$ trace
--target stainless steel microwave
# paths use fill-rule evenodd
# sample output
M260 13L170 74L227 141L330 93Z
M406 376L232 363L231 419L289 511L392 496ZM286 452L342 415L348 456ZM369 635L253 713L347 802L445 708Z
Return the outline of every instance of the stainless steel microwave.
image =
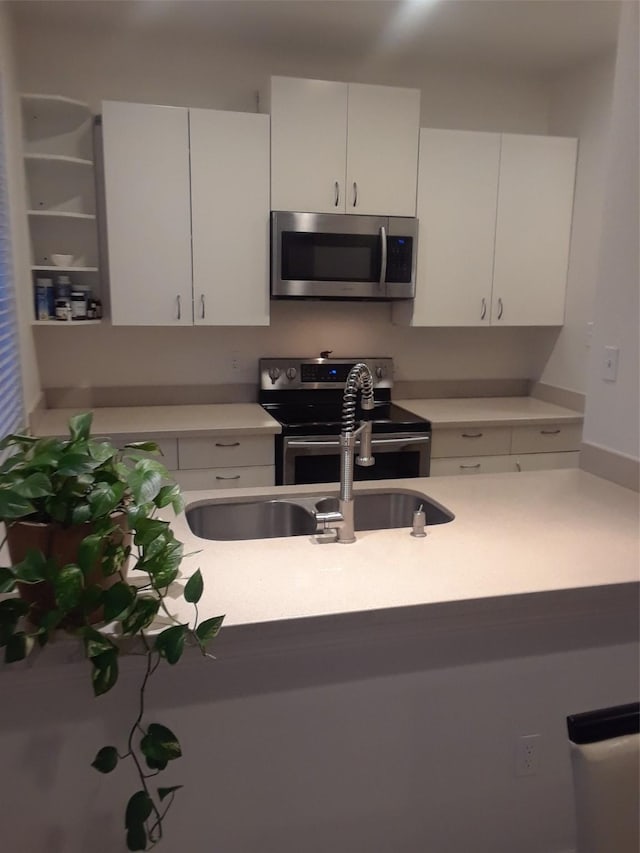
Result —
M274 211L271 215L271 294L273 298L355 299L378 300L410 299L414 297L418 228L417 218L305 213Z

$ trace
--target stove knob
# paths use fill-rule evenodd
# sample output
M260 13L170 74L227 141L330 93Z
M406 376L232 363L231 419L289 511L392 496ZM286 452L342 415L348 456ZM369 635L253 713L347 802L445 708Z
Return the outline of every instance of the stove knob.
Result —
M375 368L375 374L377 379L383 379L386 375L386 370L383 366L379 366Z
M273 367L269 369L268 374L271 380L273 385L281 375L281 371L278 367Z
M297 371L295 367L291 367L286 370L286 375L289 380L292 381L295 379L297 375Z

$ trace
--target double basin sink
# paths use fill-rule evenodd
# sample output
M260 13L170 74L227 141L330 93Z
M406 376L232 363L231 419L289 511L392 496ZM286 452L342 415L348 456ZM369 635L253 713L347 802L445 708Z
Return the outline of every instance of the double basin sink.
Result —
M315 534L317 525L314 513L338 510L338 495L316 495L296 495L285 497L266 496L261 498L247 498L212 500L192 504L186 508L186 519L191 530L197 537L214 540L244 540L307 535ZM384 491L360 491L354 494L354 526L356 531L411 527L414 512L420 508L425 510L427 525L443 524L453 520L454 514L424 494L411 490L395 489Z

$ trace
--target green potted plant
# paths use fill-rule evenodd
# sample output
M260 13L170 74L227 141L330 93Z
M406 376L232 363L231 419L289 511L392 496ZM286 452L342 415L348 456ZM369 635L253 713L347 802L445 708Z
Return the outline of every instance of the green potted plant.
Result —
M91 436L92 413L85 413L70 418L68 439L8 435L0 444L0 450L9 454L0 466L0 522L4 522L5 532L0 549L7 543L11 567L0 567L0 646L6 663L19 661L46 645L59 630L79 638L90 665L95 696L108 692L118 681L118 655L134 644L147 658L134 722L127 734L125 750L109 745L100 748L91 764L98 772L109 773L126 759L134 764L141 784L128 800L125 816L126 840L128 850L149 850L162 839L164 819L179 786L155 787L155 776L181 755L180 743L169 727L145 720L145 688L162 660L176 665L186 646L193 645L206 655L206 643L219 633L223 615L199 622L197 606L204 588L199 568L188 580L183 591L184 599L194 605L194 623L181 623L171 616L165 602L168 589L178 576L183 550L167 522L155 517L158 509L171 505L177 513L183 506L178 486L171 482L164 466L148 454L160 452L154 442L139 442L118 450L111 443ZM160 612L171 624L160 631L151 627Z

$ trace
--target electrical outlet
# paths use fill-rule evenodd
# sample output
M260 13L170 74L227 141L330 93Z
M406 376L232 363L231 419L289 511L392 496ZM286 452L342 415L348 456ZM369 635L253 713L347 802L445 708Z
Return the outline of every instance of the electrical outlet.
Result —
M240 355L239 351L231 351L231 368L234 372L240 370L241 366L241 362Z
M617 378L619 351L618 347L610 346L605 346L602 367L602 378L606 381L610 381L615 382Z
M519 737L516 744L516 764L515 771L517 776L522 776L535 775L538 771L541 740L540 734L533 734Z

